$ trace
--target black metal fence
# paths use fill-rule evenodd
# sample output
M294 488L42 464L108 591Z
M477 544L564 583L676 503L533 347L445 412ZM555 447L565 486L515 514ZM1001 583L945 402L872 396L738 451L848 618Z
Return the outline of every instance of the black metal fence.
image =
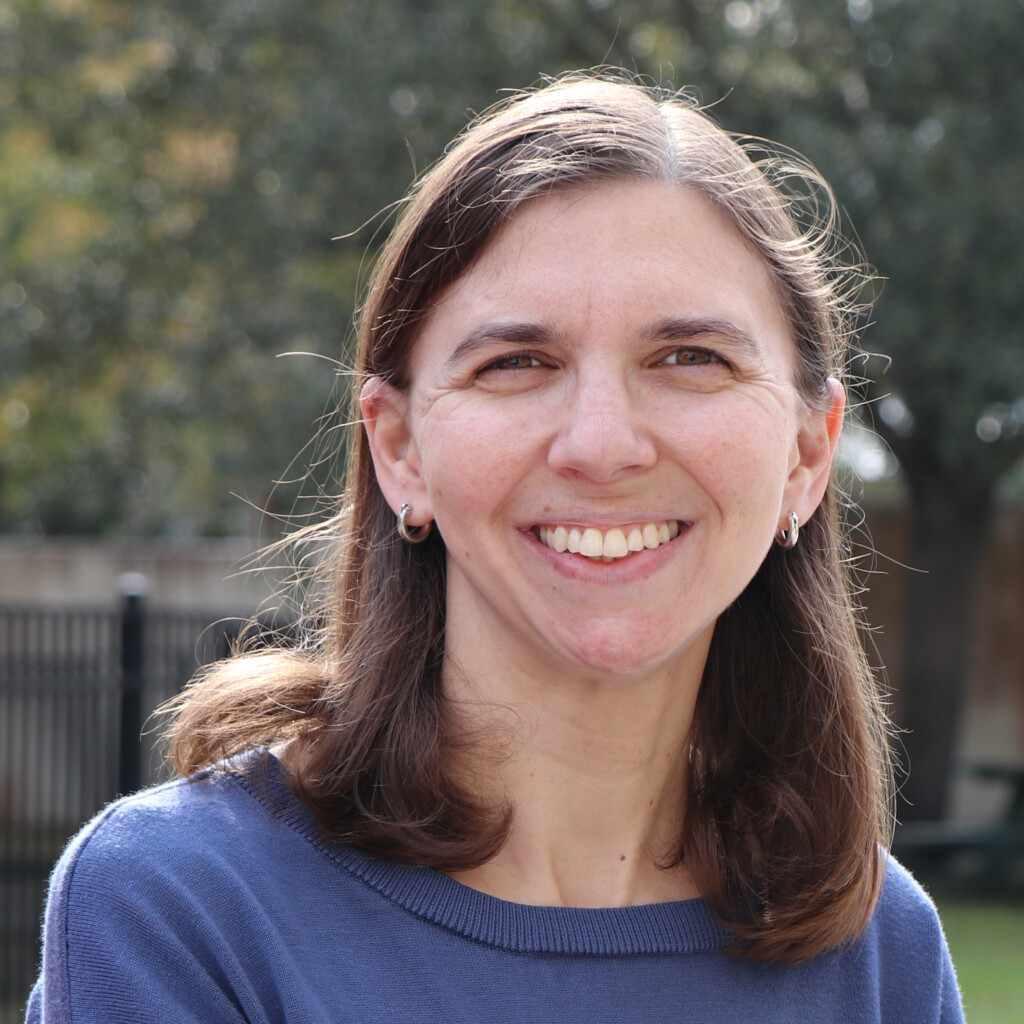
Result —
M41 916L48 873L70 835L114 797L159 780L163 773L153 735L141 736L143 725L157 704L177 693L199 666L226 655L246 619L148 609L141 593L128 593L119 609L0 608L0 1024L17 1020L37 969Z

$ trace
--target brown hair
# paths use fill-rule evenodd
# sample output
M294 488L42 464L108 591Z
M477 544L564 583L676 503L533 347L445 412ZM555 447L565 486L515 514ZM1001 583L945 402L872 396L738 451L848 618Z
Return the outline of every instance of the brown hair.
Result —
M800 960L854 939L870 916L881 884L880 847L889 838L890 790L884 715L857 631L834 485L792 551L773 548L743 594L719 617L698 700L691 740L689 799L675 860L685 862L706 900L738 934L738 951L762 958ZM457 780L453 767L468 752L440 683L445 625L445 547L436 532L420 545L401 542L374 475L365 433L359 428L350 448L344 500L334 515L298 536L327 542L321 577L328 581L318 633L301 648L252 652L210 667L174 705L170 747L177 769L185 774L250 747L302 736L307 755L293 788L315 813L325 837L448 871L479 865L498 852L508 833L512 808L483 806ZM698 190L722 208L767 264L798 349L797 385L806 403L823 408L829 376L842 375L853 325L855 272L842 264L831 191L809 165L758 142L729 136L687 97L660 91L604 73L572 75L501 103L475 121L413 189L377 262L358 330L357 379L377 375L404 389L417 327L444 289L470 267L502 223L530 198L621 179L653 180Z

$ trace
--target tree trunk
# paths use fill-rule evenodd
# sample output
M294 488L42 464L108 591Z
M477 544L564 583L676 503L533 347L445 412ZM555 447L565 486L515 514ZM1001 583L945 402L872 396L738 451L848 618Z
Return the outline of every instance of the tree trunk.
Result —
M902 709L899 724L907 731L900 737L904 751L898 818L903 821L938 821L947 816L953 763L968 678L974 609L980 558L990 532L992 507L991 488L965 494L933 476L923 480L910 480L913 526L910 566L917 571L911 574L907 608L904 661L901 685Z

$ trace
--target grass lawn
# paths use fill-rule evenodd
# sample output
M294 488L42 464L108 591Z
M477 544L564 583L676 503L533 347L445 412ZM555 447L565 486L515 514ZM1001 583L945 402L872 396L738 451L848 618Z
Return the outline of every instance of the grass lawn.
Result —
M1020 1024L1024 1019L1024 903L971 902L938 896L937 902L963 995L967 1024Z

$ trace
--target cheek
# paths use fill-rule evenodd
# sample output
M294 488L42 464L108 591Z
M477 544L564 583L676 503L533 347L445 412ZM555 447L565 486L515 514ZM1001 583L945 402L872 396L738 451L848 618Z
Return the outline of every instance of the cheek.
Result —
M757 402L723 402L699 411L675 425L680 442L676 448L678 461L695 477L724 513L739 514L746 519L767 517L774 519L789 472L795 442L792 421L783 411L767 409Z
M538 444L535 430L532 434L529 428L535 417L508 415L496 417L484 411L465 408L426 417L419 442L423 475L428 489L439 508L435 510L439 518L460 518L468 511L484 507L495 508L495 502L512 494Z

